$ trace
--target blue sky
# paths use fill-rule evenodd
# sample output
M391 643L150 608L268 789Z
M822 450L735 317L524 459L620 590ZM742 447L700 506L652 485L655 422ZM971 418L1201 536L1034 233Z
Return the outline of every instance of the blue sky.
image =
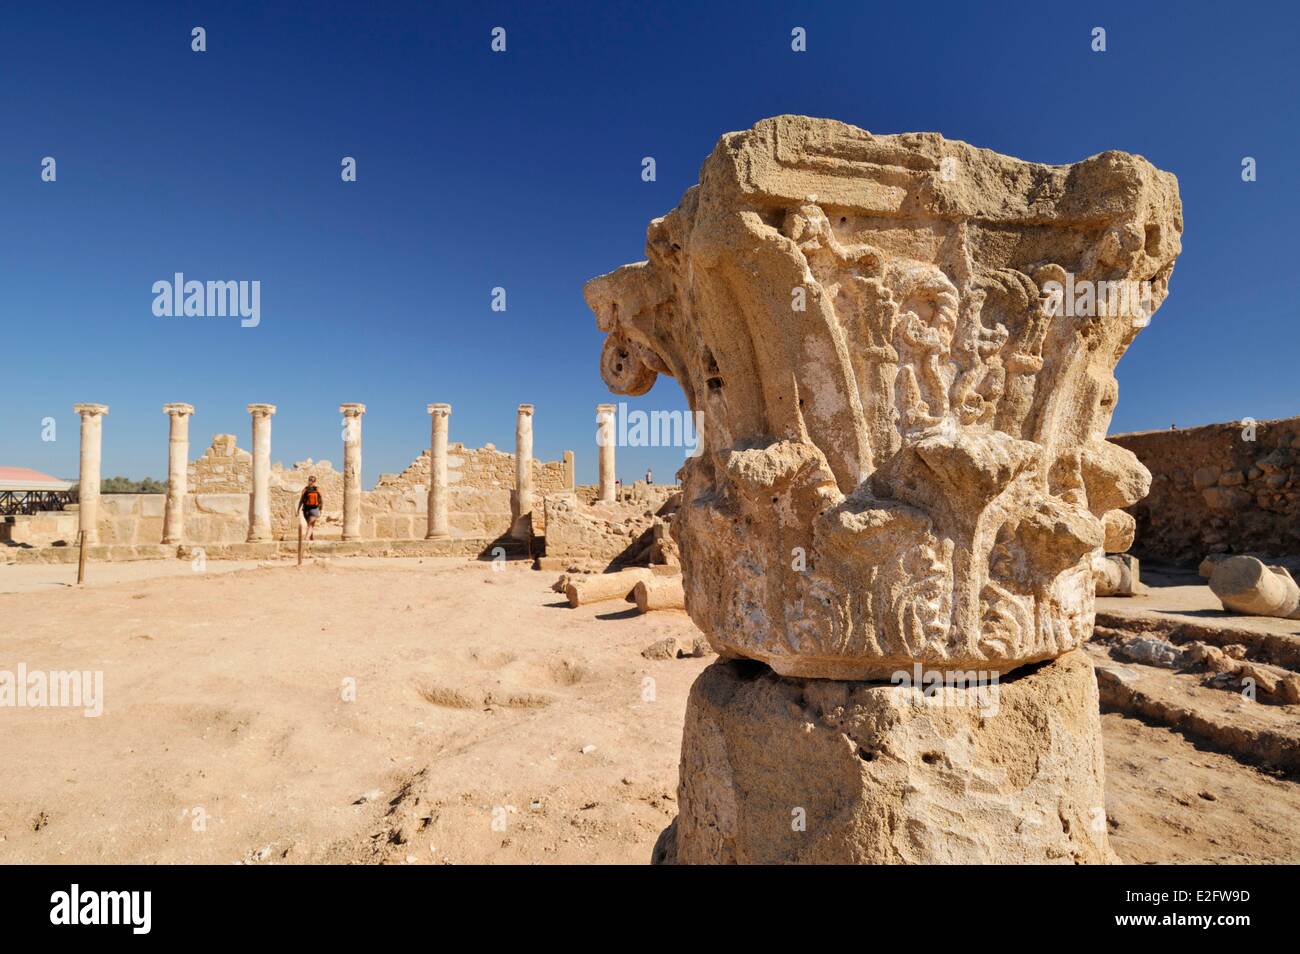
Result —
M595 481L594 404L610 398L598 375L599 335L580 295L585 279L642 257L646 223L674 206L720 135L785 111L832 117L881 133L929 130L1029 160L1065 164L1111 148L1137 152L1179 177L1186 227L1169 299L1121 363L1116 431L1300 414L1294 222L1300 221L1297 4L1109 3L741 4L416 4L315 3L300 13L283 3L6 4L0 27L0 310L5 346L0 462L72 477L77 471L77 401L110 403L104 438L104 475L166 476L166 401L193 402L192 455L216 432L233 432L249 446L248 402L275 402L273 458L342 460L338 403L365 402L364 482L403 468L428 442L427 402L452 402L451 439L511 448L515 405L535 403L536 454L550 460L574 448L581 482ZM151 284L180 270L190 278L260 280L262 321L155 318ZM671 476L682 456L672 449L620 449L620 477ZM664 377L634 408L682 408L676 383ZM357 158L358 182L340 181L341 157ZM1241 157L1257 158L1258 182L1241 182ZM40 181L42 157L56 157L58 182ZM191 52L191 27L206 28L208 52ZM492 27L507 28L507 52L489 50ZM1107 53L1090 51L1092 27L1107 29ZM656 157L658 181L641 181L641 157ZM808 52L791 52L790 30L807 29ZM489 309L493 286L507 289L507 312ZM59 440L41 441L42 418L55 417Z

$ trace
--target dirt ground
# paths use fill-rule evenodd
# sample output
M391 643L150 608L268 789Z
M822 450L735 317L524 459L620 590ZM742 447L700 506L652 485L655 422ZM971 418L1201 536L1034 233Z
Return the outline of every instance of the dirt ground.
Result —
M98 567L89 587L64 586L70 567L0 567L0 670L102 670L105 708L97 719L68 708L0 708L0 862L133 862L646 863L657 835L675 813L677 758L687 690L708 659L646 660L639 652L658 639L697 633L684 613L634 614L621 602L571 610L549 587L555 575L461 560L352 559L318 565L229 568L215 563L198 575L181 561ZM1300 786L1191 745L1180 735L1116 714L1103 716L1113 845L1123 860L1134 862L1300 862Z

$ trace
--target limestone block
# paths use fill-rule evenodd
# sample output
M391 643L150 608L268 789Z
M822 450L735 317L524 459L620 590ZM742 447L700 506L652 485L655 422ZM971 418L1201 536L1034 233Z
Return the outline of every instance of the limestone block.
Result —
M136 512L143 517L150 518L162 518L164 515L166 498L164 494L141 494L138 499Z
M975 688L939 688L928 697L922 687L779 677L749 661L719 661L706 668L690 690L681 755L677 819L660 837L653 860L672 863L983 864L1030 863L1107 863L1115 860L1107 839L1097 688L1092 664L1078 649L1015 678Z
M128 516L139 512L140 498L146 495L134 494L102 494L100 498L99 511L101 517L109 517Z
M831 120L782 115L722 138L677 208L649 225L646 260L589 281L584 295L606 337L600 365L604 379L616 394L643 395L661 373L674 376L703 424L702 450L682 468L684 503L671 524L680 546L689 613L721 654L764 660L782 675L877 679L916 660L937 668L1008 670L1068 653L1089 637L1094 617L1092 554L1105 543L1104 514L1136 503L1150 488L1150 475L1133 453L1105 440L1118 394L1114 365L1165 297L1183 230L1176 180L1137 156L1111 151L1062 167L1027 163L929 133L880 136ZM1092 309L1079 295L1085 287L1109 303Z
M195 494L190 497L191 508L193 512L233 517L240 517L247 521L249 509L249 495L245 493L214 493L212 494Z
M77 540L79 525L79 514L74 511L51 511L25 515L15 515L4 518L0 525L0 541L14 546L39 547L74 544Z

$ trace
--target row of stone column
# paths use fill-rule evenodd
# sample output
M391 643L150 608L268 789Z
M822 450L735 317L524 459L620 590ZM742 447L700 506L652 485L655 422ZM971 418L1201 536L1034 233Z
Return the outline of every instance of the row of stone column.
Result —
M181 544L184 538L184 499L188 491L189 421L195 407L185 403L167 403L162 408L169 418L168 474L162 543ZM102 417L110 411L107 405L86 403L73 406L80 417L79 525L87 544L96 543L102 446ZM272 540L269 483L271 451L271 418L277 410L273 404L248 404L252 425L252 483L248 543ZM449 537L447 459L450 404L437 403L426 406L431 418L427 540ZM344 417L343 504L343 540L359 540L361 520L361 419L366 409L364 404L350 403L339 406ZM520 404L516 415L516 536L530 532L533 503L533 404ZM599 499L605 503L615 500L614 405L597 405L597 440L599 451ZM565 451L565 471L569 486L575 485L573 452Z

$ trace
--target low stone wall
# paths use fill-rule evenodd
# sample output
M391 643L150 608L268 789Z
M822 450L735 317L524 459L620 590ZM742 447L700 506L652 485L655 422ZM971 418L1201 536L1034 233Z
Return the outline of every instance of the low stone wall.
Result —
M98 539L101 545L137 546L159 544L162 539L165 494L106 494L101 496L97 523ZM184 507L186 539L198 543L227 543L247 540L249 499L247 493L198 493L187 495ZM77 514L68 514L75 522ZM74 529L71 542L76 542Z
M165 496L161 494L103 494L100 499L97 524L98 542L102 545L160 544L162 536Z
M76 543L79 529L79 515L75 510L42 512L29 515L14 515L6 517L0 524L0 547L7 546L38 547L43 546L70 546Z
M190 491L185 500L185 542L197 545L237 544L247 541L251 484L251 455L237 446L235 435L218 434L200 456L189 463L187 475ZM456 442L448 447L449 527L454 537L494 539L510 533L515 479L515 457L490 445L473 449ZM400 475L382 474L374 489L362 493L361 535L368 540L423 540L427 532L427 485L430 461L426 449ZM298 530L297 502L309 476L316 476L325 504L316 535L319 540L338 540L342 534L343 476L329 461L307 459L287 468L277 463L270 469L269 488L273 538L295 541ZM103 494L97 525L101 545L122 547L155 545L161 543L165 494ZM0 526L0 545L33 547L75 544L79 517L75 512L57 512L24 518ZM569 490L563 461L533 461L535 533L545 533L545 503L547 496Z
M1149 496L1128 510L1138 522L1134 552L1144 557L1193 564L1212 552L1253 553L1275 556L1300 554L1300 417L1255 423L1253 431L1239 422L1209 425L1182 430L1140 432L1111 436L1109 440L1133 452L1154 475Z

